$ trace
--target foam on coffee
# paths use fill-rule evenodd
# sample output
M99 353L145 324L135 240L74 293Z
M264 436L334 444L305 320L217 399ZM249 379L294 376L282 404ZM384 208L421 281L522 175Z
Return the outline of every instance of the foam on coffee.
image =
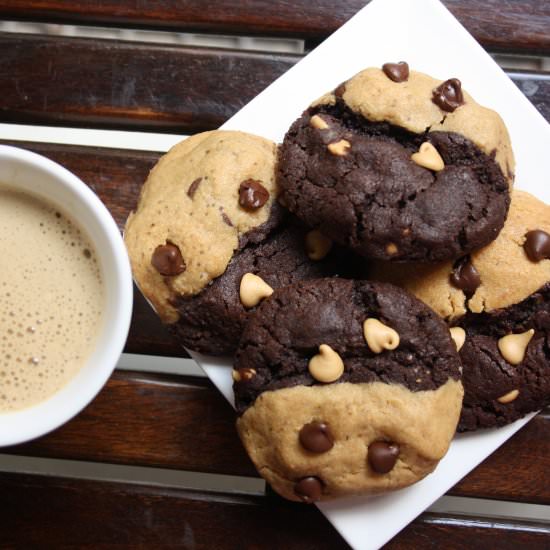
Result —
M101 273L91 242L78 226L52 205L31 195L0 184L0 412L17 410L31 406L48 398L69 382L83 366L92 352L101 327L104 302L104 292Z

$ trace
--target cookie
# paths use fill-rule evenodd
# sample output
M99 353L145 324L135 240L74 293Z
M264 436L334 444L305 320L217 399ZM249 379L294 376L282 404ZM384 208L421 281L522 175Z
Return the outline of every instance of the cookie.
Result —
M491 242L502 228L509 206L509 191L513 181L514 160L507 130L498 114L477 104L461 87L457 78L443 83L424 74L412 71L395 79L382 70L371 68L363 71L312 105L289 129L280 148L277 175L285 204L310 226L362 255L383 260L432 262L456 258Z
M153 169L143 187L136 211L130 215L125 228L125 239L136 283L164 322L185 347L208 354L226 354L234 351L247 317L257 303L275 288L301 279L335 274L334 263L323 258L330 252L331 243L325 239L312 239L309 230L297 222L289 222L276 200L278 191L274 178L276 145L262 138L240 132L214 131L193 136L172 148ZM253 290L254 297L246 299L250 284L255 287L264 285L261 291ZM312 249L316 260L311 260Z
M415 265L400 266L399 270L388 264L377 264L372 273L375 278L400 284L425 302L450 323L464 330L460 354L463 365L464 405L458 429L464 431L503 425L550 404L550 207L526 192L514 190L509 215L504 227L496 240L486 247L457 262L445 262L437 266Z
M446 325L425 305L397 287L380 283L339 279L320 279L302 282L278 290L258 308L245 329L236 354L233 373L236 406L240 416L237 422L238 432L257 469L279 494L291 500L309 502L347 495L380 493L409 485L429 474L445 454L456 428L462 399L459 358Z
M467 313L458 324L465 332L465 340L460 352L463 368L464 400L458 431L468 431L505 425L526 415L550 405L550 283L549 282L518 304L479 314Z

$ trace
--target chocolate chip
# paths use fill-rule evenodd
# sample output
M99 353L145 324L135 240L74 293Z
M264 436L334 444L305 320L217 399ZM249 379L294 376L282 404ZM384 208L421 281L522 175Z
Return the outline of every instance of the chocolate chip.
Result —
M472 296L481 283L480 275L477 270L471 262L469 257L465 256L457 261L451 274L450 277L451 284L457 288L464 291L467 296Z
M174 276L182 273L186 270L186 266L179 249L177 246L168 242L166 244L157 246L152 255L151 262L154 268L163 276Z
M398 458L400 450L398 445L394 443L390 443L382 441L375 441L368 446L368 461L371 468L377 473L384 474L392 470Z
M432 91L432 101L443 110L448 112L452 112L464 103L460 80L455 77L444 82Z
M322 493L323 485L320 479L316 477L311 476L309 477L305 477L295 484L294 491L297 496L305 503L312 503L320 500Z
M334 90L334 95L338 98L342 98L342 97L346 90L346 86L345 83L346 82L342 83Z
M402 61L398 63L387 63L383 65L382 69L385 74L388 78L394 82L399 83L403 82L408 80L409 74L409 65L405 62Z
M523 246L526 253L530 260L534 262L538 262L544 259L550 259L550 235L544 231L540 230L533 230L526 233L525 237L526 239Z
M233 224L231 220L228 215L227 215L223 209L223 207L220 207L220 209L221 215L223 220L228 226L233 227Z
M323 453L328 451L334 446L334 440L328 425L322 422L314 421L304 425L299 432L299 439L300 443L305 449L314 453Z
M187 195L192 199L198 188L202 180L202 177L199 177L192 182L187 192Z
M269 193L265 187L258 180L248 179L240 183L239 192L239 203L241 207L250 210L256 210L265 204L269 197Z

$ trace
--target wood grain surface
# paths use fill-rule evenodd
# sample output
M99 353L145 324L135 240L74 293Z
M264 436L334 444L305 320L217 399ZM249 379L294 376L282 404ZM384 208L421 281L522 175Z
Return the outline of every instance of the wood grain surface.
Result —
M238 549L255 550L331 550L349 548L315 507L291 503L272 497L204 493L138 484L78 480L37 475L1 473L0 478L0 502L3 524L10 527L2 531L2 546L9 548L49 548L82 547L84 540L86 548L181 548L187 550ZM499 520L440 514L423 514L403 530L386 546L386 550L398 550L422 548L444 548L450 550L515 550L522 547L532 550L547 550L550 542L550 528L547 524L522 521Z
M0 33L0 98L0 120L5 122L129 129L136 128L185 134L218 127L301 58L295 55L277 55L229 50L143 44L90 39ZM550 79L548 75L529 74L511 75L545 117L550 118Z
M129 0L83 0L76 2L45 0L3 0L0 4L0 17L7 19L34 20L40 21L170 30L192 32L213 32L225 34L257 35L295 37L319 41L332 33L360 9L367 4L368 0L302 0L274 2L270 0L225 0L209 4L207 10L203 0L158 0L153 3L133 2ZM445 4L455 16L485 48L497 51L532 53L550 53L550 4L544 0L517 0L505 2L498 0L443 0Z
M178 548L188 550L242 549L333 549L346 547L341 538L315 507L292 504L278 499L254 496L207 493L127 483L99 482L19 474L0 474L0 506L4 513L1 546L5 548L115 548Z
M88 408L73 420L53 433L28 444L7 449L10 454L26 455L169 468L193 471L249 476L258 476L239 441L234 427L235 413L209 380L190 377L131 373L118 371ZM460 496L476 497L550 504L550 416L547 412L537 417L459 483L449 494Z
M479 466L471 472L452 489L450 493L456 496L475 496L481 498L493 498L543 504L550 504L550 409L546 409L535 418L492 454Z
M51 124L164 130L184 134L206 129L216 128L298 60L296 56L272 55L230 50L184 47L62 37L49 37L0 33L0 98L0 120L10 122Z

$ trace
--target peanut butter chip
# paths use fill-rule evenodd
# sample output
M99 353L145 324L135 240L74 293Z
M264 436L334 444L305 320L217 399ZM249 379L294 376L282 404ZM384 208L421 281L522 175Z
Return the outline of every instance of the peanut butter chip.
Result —
M451 327L450 330L451 337L455 343L457 351L460 351L465 342L466 334L464 329L460 327Z
M527 347L534 334L534 329L531 329L525 332L517 334L509 334L499 339L498 346L500 352L506 361L513 365L517 365L523 361Z
M313 230L306 234L305 240L308 257L312 260L317 261L326 257L332 246L332 241L317 230Z
M351 147L351 143L346 140L342 139L334 143L330 143L327 147L330 153L337 156L343 156L347 155Z
M399 334L393 329L385 325L375 318L369 318L363 322L363 331L365 339L370 349L375 353L380 353L384 350L392 350L398 347L400 340Z
M314 115L310 120L310 125L314 128L321 130L327 129L329 126L323 118L318 115Z
M240 289L240 300L245 307L250 308L257 305L265 298L269 296L273 293L273 289L260 277L251 273L247 273L241 278Z
M339 379L342 375L344 371L344 364L340 356L329 346L325 344L319 345L319 353L310 359L308 367L310 373L317 381L325 383L330 383Z
M439 171L443 170L445 166L442 158L436 148L429 142L425 142L421 144L418 152L411 155L411 160L418 165L433 171Z
M498 398L497 401L503 404L505 404L509 403L513 401L517 398L519 394L519 390L515 389Z
M393 243L388 243L385 249L387 254L392 256L398 253L398 247Z
M235 382L242 382L240 381L246 382L250 380L257 374L255 369L249 368L243 368L232 371L232 377Z

